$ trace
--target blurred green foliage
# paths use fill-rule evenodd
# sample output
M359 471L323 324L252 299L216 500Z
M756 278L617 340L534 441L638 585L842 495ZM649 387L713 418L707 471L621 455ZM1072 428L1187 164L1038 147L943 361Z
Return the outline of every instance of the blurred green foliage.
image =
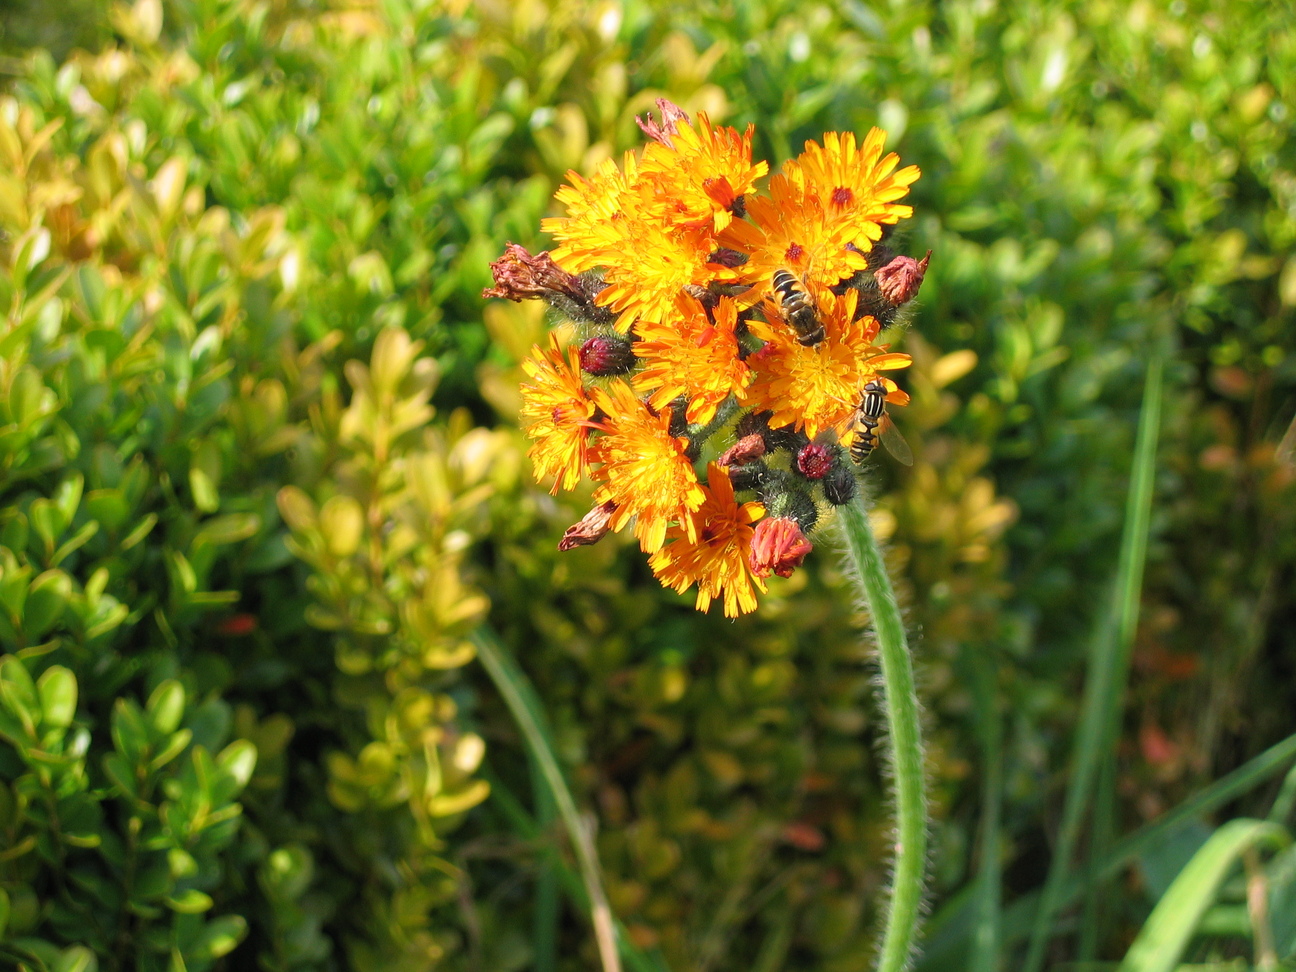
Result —
M1089 634L1112 578L1145 359L1156 348L1170 361L1149 566L1121 741L1100 802L1110 832L1123 833L1292 731L1296 564L1296 42L1279 6L1206 0L1065 3L524 0L143 0L56 19L32 4L0 7L6 49L32 46L0 111L0 605L0 956L31 968L500 969L593 967L588 930L535 904L549 858L487 797L486 779L526 800L530 779L515 726L473 661L466 632L489 616L538 687L578 798L599 817L598 845L612 903L637 943L681 970L859 969L870 955L889 836L862 618L826 545L750 619L729 624L660 589L620 538L560 555L555 540L585 509L531 485L515 424L518 362L547 325L535 307L479 301L505 239L543 249L537 226L563 176L641 141L633 119L662 95L736 125L757 122L757 155L778 162L824 131L886 127L903 158L924 168L901 248L935 255L904 345L915 357L902 424L918 458L909 472L879 462L877 523L906 594L929 708L936 909L972 880L989 739L1002 738L1003 862L1010 899L1043 881ZM1116 957L1203 836L1187 835L1108 890L1096 920L1098 955ZM1200 943L1199 959L1235 953L1236 933ZM1290 901L1290 856L1272 900ZM1055 957L1094 957L1064 938Z

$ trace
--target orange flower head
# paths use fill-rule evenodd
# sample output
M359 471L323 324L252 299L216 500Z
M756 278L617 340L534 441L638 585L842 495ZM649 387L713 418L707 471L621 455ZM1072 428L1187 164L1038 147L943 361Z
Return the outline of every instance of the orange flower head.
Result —
M706 112L698 112L696 128L685 121L676 121L668 141L653 141L646 147L641 166L642 175L655 184L655 199L667 224L675 226L711 226L716 232L724 229L733 219L732 207L738 198L754 190L756 180L768 173L768 164L762 161L753 165L751 160L754 126L750 125L742 137L732 128L712 127Z
M624 171L618 168L614 159L605 159L588 181L573 170L566 173L571 185L561 187L554 197L566 206L567 216L541 219L541 229L558 240L560 245L550 252L550 257L561 267L571 273L579 273L599 266L606 234L605 227L609 222L620 217L627 202L638 190L638 167L634 154L628 151L624 157Z
M591 478L600 484L593 495L596 502L617 504L609 522L612 529L619 531L635 517L634 533L645 552L654 553L664 544L668 524L675 520L692 529L689 513L701 507L706 495L686 454L688 439L670 435L670 408L654 415L635 395L628 384L616 380L606 387L593 389L594 401L606 417L599 426L605 433L590 446L590 461L603 464L591 472Z
M530 421L525 431L534 441L528 452L538 482L551 475L556 477L552 492L574 489L583 473L588 472L587 446L594 406L583 387L575 347L569 349L565 359L555 336L551 332L548 351L536 346L531 358L522 363L522 368L532 381L522 385L521 417Z
M634 354L647 366L633 378L636 389L653 392L648 403L658 410L683 394L688 400L686 419L691 423L707 423L714 417L718 407L732 394L741 401L751 380L749 370L739 357L736 333L737 309L733 299L722 296L714 310L714 323L698 299L681 293L676 302L676 316L668 322L660 324L641 323L638 330L642 339L634 344Z
M871 343L878 333L878 323L868 315L855 320L858 295L853 289L841 297L825 290L814 293L826 333L824 341L813 349L800 345L793 331L781 322L773 324L750 323L751 332L768 343L745 361L754 375L747 401L757 408L771 412L770 427L795 426L812 438L827 428L844 435L852 420L864 385L881 371L907 367L912 360L904 353L893 353Z
M734 221L719 236L720 245L745 254L748 262L734 271L741 281L767 293L774 273L781 269L788 269L808 287L828 288L868 265L861 249L847 247L859 236L853 224L844 224L827 211L815 193L779 174L770 180L770 197L758 196L745 200L750 222Z
M895 152L882 156L886 133L877 127L871 129L862 146L857 147L854 133L825 133L823 146L807 140L803 154L783 167L789 180L820 202L832 225L852 228L854 235L850 241L866 252L881 235L881 225L895 223L912 215L912 207L895 202L908 194L910 185L920 177L920 169L912 165L896 171L900 159Z
M764 515L763 505L755 502L737 503L727 469L713 463L708 468L704 502L691 515L692 530L673 526L666 535L670 542L652 555L648 563L663 584L681 593L696 582L698 586L696 608L705 612L714 598L722 598L725 616L734 617L754 611L757 605L755 589L766 590L763 581L752 572L750 561L754 531L752 525Z

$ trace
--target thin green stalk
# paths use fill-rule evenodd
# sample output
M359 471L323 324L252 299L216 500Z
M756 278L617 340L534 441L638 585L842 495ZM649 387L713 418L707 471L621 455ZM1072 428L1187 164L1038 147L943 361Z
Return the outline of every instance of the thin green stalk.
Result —
M923 895L927 841L927 804L918 701L903 620L881 552L873 534L860 493L853 501L838 508L848 552L875 630L882 676L882 700L888 726L889 757L895 785L896 833L894 873L886 915L884 935L877 968L879 972L900 972L907 967L914 948Z
M575 852L589 901L590 915L604 972L621 972L615 925L605 892L592 836L581 819L570 791L567 786L549 740L542 709L529 680L490 629L483 627L476 630L472 637L480 659L511 712L526 742L528 749L549 789Z
M1130 656L1137 620L1150 521L1160 409L1162 365L1159 357L1153 357L1148 366L1121 547L1119 553L1112 610L1100 618L1090 658L1061 826L1036 916L1023 972L1040 972L1083 821L1092 796L1099 766L1113 743L1123 703Z

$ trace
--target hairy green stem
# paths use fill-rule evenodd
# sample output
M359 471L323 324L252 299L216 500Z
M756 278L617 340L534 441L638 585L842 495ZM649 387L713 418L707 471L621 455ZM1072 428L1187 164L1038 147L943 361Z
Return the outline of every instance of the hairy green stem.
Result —
M878 972L900 972L908 966L915 944L923 895L927 841L927 802L918 704L904 623L882 555L874 536L860 493L853 501L838 508L849 555L875 630L882 677L882 700L888 726L890 762L894 780L897 823L893 879L886 914L884 936L877 966Z

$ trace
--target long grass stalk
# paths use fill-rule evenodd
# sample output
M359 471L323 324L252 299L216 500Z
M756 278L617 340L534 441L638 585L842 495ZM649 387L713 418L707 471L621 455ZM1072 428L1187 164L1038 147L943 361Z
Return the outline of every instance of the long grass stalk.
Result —
M860 492L853 501L838 508L849 557L875 631L882 678L882 700L888 727L889 759L894 783L896 818L895 859L882 943L877 966L878 972L900 972L907 967L915 946L923 896L927 846L927 803L919 711L912 666L902 615L879 547L874 536Z
M1083 821L1092 799L1100 765L1111 749L1123 703L1130 656L1137 620L1150 523L1157 439L1160 421L1162 365L1159 357L1153 357L1148 366L1128 496L1125 523L1118 561L1112 609L1099 623L1089 663L1062 822L1036 916L1023 972L1040 972Z
M492 631L484 627L476 630L472 637L479 657L522 733L529 751L553 799L574 850L589 903L589 911L602 966L604 972L622 972L614 920L604 889L592 835L580 816L555 756L539 701L528 679Z

